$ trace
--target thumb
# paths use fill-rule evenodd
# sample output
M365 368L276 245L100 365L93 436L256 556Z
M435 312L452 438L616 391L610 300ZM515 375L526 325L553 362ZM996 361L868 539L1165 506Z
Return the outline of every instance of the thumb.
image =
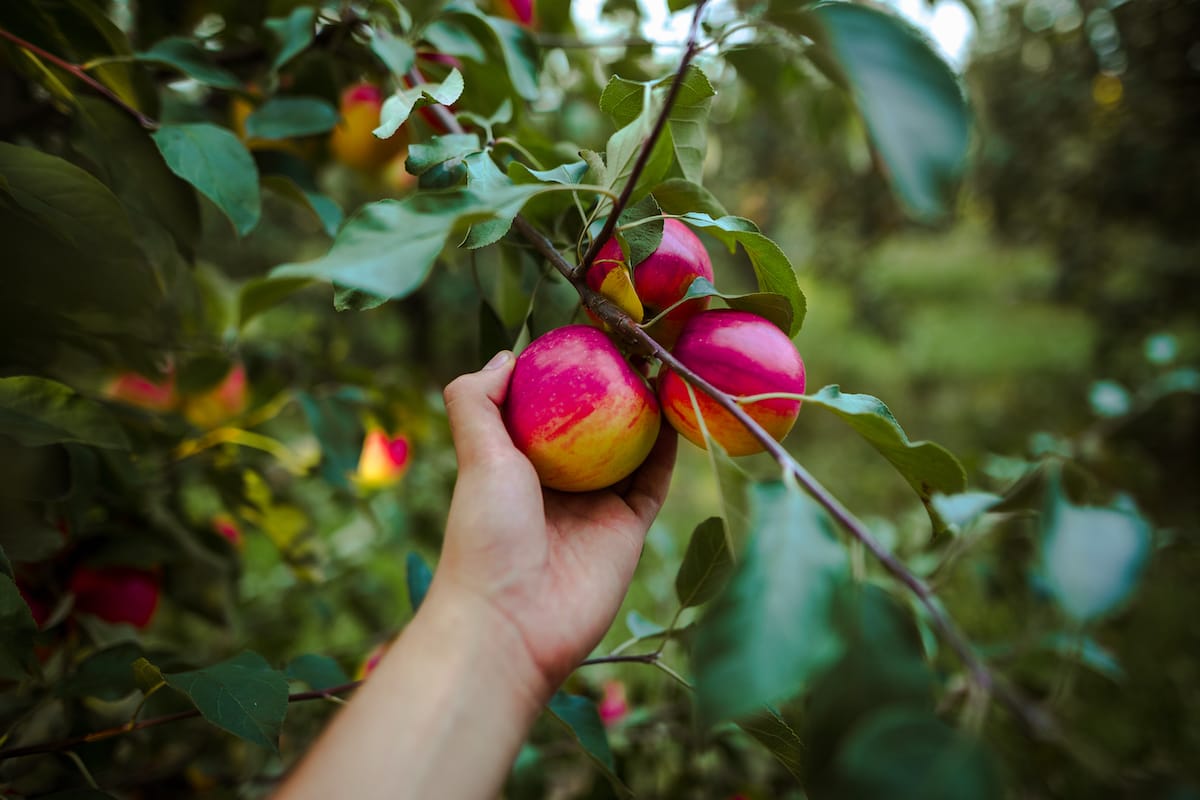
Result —
M502 350L494 356L481 371L459 376L444 389L444 398L460 472L510 457L516 452L499 411L505 398L514 362L513 353Z

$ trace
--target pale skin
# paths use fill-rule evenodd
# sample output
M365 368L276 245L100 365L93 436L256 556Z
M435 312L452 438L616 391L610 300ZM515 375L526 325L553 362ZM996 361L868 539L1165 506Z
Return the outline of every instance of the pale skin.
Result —
M535 718L561 682L591 653L611 624L630 583L648 530L666 495L675 459L676 437L667 424L646 462L632 477L608 490L573 495L543 490L529 461L513 446L499 414L514 361L511 353L501 352L482 371L459 377L444 390L459 469L434 582L422 607L347 706L336 717L279 791L278 800L342 797L370 800L386 798L492 798L498 795L512 763Z

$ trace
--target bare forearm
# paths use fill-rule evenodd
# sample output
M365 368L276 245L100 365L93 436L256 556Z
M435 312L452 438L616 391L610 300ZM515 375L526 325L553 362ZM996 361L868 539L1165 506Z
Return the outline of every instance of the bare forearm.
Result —
M425 604L350 703L336 718L280 792L280 800L345 796L367 800L416 797L490 798L496 796L518 750L549 691L530 666L516 628L467 594L436 582Z

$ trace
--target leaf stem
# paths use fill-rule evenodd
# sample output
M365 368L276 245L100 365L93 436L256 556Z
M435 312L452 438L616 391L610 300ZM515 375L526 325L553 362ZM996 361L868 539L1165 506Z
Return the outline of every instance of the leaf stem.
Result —
M0 28L0 38L6 39L15 45L61 68L92 88L111 102L135 118L146 130L155 130L160 126L157 122L129 104L103 83L87 74L83 67L67 61L15 35L4 28Z

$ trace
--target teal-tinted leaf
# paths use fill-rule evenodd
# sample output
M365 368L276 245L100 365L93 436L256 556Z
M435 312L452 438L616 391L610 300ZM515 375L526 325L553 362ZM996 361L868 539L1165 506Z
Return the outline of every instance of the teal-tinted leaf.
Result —
M308 653L295 657L288 663L285 673L287 679L304 683L314 690L325 690L350 683L350 679L335 659L325 655Z
M415 61L415 50L409 42L393 35L385 28L376 26L371 41L371 50L384 64L394 76L404 76L412 67Z
M534 100L539 96L538 77L538 49L529 32L522 26L501 18L484 15L472 6L457 4L452 9L456 16L465 17L478 25L482 24L490 35L494 49L501 55L509 80L517 94L526 100ZM462 53L466 58L471 56L466 53Z
M581 160L552 168L548 170L533 170L517 160L509 164L507 171L509 178L518 183L540 182L545 183L554 183L562 185L575 185L582 181L588 169L586 161Z
M683 298L659 314L664 317L667 311L688 300L699 297L721 297L730 308L753 313L765 318L786 333L790 333L793 316L792 307L787 298L781 295L765 292L758 292L738 295L722 293L705 278L697 276L688 287Z
M433 572L417 552L410 552L406 559L406 582L411 608L415 613L425 598L433 578Z
M1007 796L995 766L980 742L949 726L930 713L904 709L885 709L870 717L859 726L837 755L835 785L824 795L836 798L887 798L897 800L997 800Z
M366 311L379 307L388 302L388 298L376 295L353 288L340 287L335 284L334 307L336 311Z
M493 191L510 187L514 185L507 175L499 169L489 152L478 152L466 156L463 162L467 171L468 187L484 198ZM498 242L510 229L516 212L511 216L504 216L474 224L471 228L464 242L464 246L470 249L477 249Z
M280 48L271 65L272 70L276 71L307 48L314 39L315 29L315 9L311 7L297 7L286 17L271 18L264 21L264 25L279 42Z
M415 143L410 145L405 166L409 173L420 176L434 166L455 159L460 160L468 155L483 150L478 134L472 133L437 135L425 143Z
M27 675L32 664L33 642L37 627L29 608L12 579L6 575L0 577L0 678L18 680Z
M373 132L376 137L385 139L392 137L407 120L419 100L427 99L437 104L449 105L458 100L462 93L464 86L462 75L457 69L452 69L445 79L439 83L424 83L405 89L399 89L385 100L380 112L380 124Z
M933 509L941 519L952 531L957 532L964 530L983 514L1000 503L1003 498L994 494L983 492L964 492L959 494L949 495L935 493L931 499Z
M1101 417L1112 418L1123 416L1129 412L1132 406L1132 398L1128 390L1118 382L1111 380L1101 380L1093 383L1089 391L1089 403L1096 414Z
M402 201L386 200L366 205L342 227L329 253L311 262L281 265L271 273L272 277L305 277L324 280L392 299L406 296L423 283L450 234L463 225L496 217L513 218L527 199L542 190L537 186L516 186L489 192L486 198L464 189L438 193L417 193Z
M243 87L237 76L211 62L205 50L196 42L185 37L173 36L158 41L150 49L135 54L138 60L164 64L173 68L200 82L220 89L231 90L238 90Z
M1061 481L1053 480L1049 487L1050 499L1043 523L1040 573L1048 589L1068 615L1081 622L1087 622L1114 610L1133 593L1150 552L1151 542L1150 525L1132 508L1124 505L1107 508L1074 506L1062 492Z
M593 702L586 698L557 691L547 706L549 713L571 733L587 755L602 771L618 791L629 792L615 773L615 764L605 729Z
M248 116L245 123L247 136L254 138L277 140L323 133L331 130L338 124L338 111L326 101L313 97L275 96L266 101Z
M663 634L666 630L664 627L646 618L636 610L632 610L627 613L625 620L626 627L635 638L640 639L646 638Z
M792 311L791 327L788 331L789 336L794 336L802 326L806 312L806 300L799 287L793 266L779 246L759 231L756 225L750 221L739 217L726 216L715 220L707 214L689 213L683 215L683 220L692 226L701 228L716 237L732 252L740 244L745 250L754 269L760 291L780 295L787 299Z
M661 243L664 225L662 219L656 219L622 230L623 227L647 218L661 217L661 211L652 195L647 195L639 201L625 208L620 215L618 222L618 240L629 267L634 268L656 251Z
M238 311L239 327L244 326L256 316L276 306L292 294L309 285L312 281L307 278L268 278L250 280L241 288L238 298Z
M950 189L958 182L965 167L971 121L957 77L917 30L890 12L855 3L827 1L795 16L795 29L817 43L808 54L836 80L843 84L854 98L899 198L916 216L928 218L944 214Z
M721 518L713 517L702 522L695 528L675 580L676 595L683 608L702 605L716 595L724 586L734 567L734 555L730 550Z
M298 400L311 430L317 438L322 453L321 470L322 477L330 484L344 490L351 490L350 477L356 469L361 447L362 436L358 410L342 392L318 396L305 392L298 395Z
M962 466L950 452L936 443L925 441L911 442L884 402L866 394L843 394L838 386L831 385L806 398L805 402L831 411L844 420L895 467L916 492L929 511L936 532L944 530L944 524L932 504L933 494L938 492L950 495L962 492L966 489L966 473Z
M463 28L446 17L439 17L422 30L422 38L431 45L436 52L476 62L484 62L487 58L487 54L476 38Z
M189 698L207 721L247 741L274 749L288 705L288 685L284 674L270 667L263 657L249 650L220 663L200 670L163 675L167 684Z
M1039 642L1038 647L1075 661L1091 669L1116 683L1125 681L1126 674L1114 654L1099 644L1093 637L1086 635L1060 634L1048 634Z
M138 690L133 665L136 660L142 657L142 650L136 643L124 642L93 653L57 685L56 692L60 697L94 697L109 701L118 700Z
M833 626L832 611L836 592L847 576L847 552L834 536L831 523L824 512L794 486L783 484L752 484L750 490L752 516L750 541L726 589L715 599L697 627L692 655L700 714L707 723L745 716L796 694L839 655L842 643Z
M726 216L728 213L718 199L705 187L682 178L671 178L654 187L652 192L664 213L678 215L694 212L705 214L714 219Z
M261 205L257 170L252 158L242 142L228 129L206 123L164 125L152 135L167 164L173 172L194 186L220 208L232 222L239 234L246 234L256 226L261 213Z
M79 394L66 385L43 378L25 377L0 378L0 433L27 447L72 442L114 449L127 449L129 445L124 433L104 406Z
M330 198L315 191L303 188L291 178L280 175L265 175L262 180L263 187L309 208L319 219L325 232L331 236L335 236L343 219L343 213L340 207Z
M663 101L660 95L654 94L641 113L634 119L613 133L607 141L605 159L609 189L620 190L628 180L646 141L652 132ZM630 198L635 202L666 176L672 161L670 130L664 130L655 144Z
M744 718L738 722L739 727L765 747L801 784L805 783L804 758L805 749L802 740L793 726L775 709L768 707L761 712Z

